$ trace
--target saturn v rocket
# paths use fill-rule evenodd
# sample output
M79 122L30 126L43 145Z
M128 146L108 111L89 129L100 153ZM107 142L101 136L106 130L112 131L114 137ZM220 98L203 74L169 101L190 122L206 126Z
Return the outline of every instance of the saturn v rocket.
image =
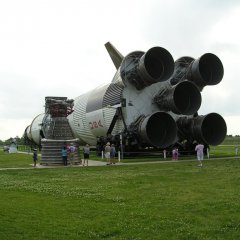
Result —
M105 46L117 70L111 82L105 85L96 88L74 99L74 103L73 112L68 115L68 120L74 136L80 140L80 144L89 144L95 146L99 149L107 142L115 143L116 146L122 146L125 151L135 151L147 149L164 149L176 145L180 146L187 150L190 147L196 142L201 142L207 145L218 145L224 140L227 130L226 124L222 116L216 113L210 113L202 116L198 115L198 110L201 105L201 91L208 85L216 85L222 80L224 71L223 66L220 60L216 55L209 53L203 55L197 59L190 57L181 57L174 62L172 55L165 49L161 47L153 47L146 52L140 51L135 51L130 53L124 57L109 41ZM36 117L31 124L25 131L28 138L37 144L40 144L44 134L45 125L49 122L49 117L45 113Z

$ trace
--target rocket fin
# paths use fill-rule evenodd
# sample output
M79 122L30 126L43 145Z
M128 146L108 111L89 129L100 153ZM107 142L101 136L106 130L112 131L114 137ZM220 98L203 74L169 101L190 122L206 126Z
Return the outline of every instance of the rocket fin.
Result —
M119 68L124 57L123 56L110 42L107 42L105 45L106 48L117 70Z

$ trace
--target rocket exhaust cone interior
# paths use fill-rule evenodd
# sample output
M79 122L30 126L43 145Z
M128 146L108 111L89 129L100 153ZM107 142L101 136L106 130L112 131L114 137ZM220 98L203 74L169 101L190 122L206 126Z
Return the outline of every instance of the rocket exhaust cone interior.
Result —
M140 135L144 141L154 146L163 148L169 146L174 143L176 139L177 129L176 124L173 118L168 113L162 112L155 112L144 119L140 126Z
M223 79L224 71L223 66L221 60L215 55L211 53L206 53L192 63L190 73L193 80L198 86L215 85L222 81L222 77Z
M185 139L189 139L188 138L211 145L218 145L223 142L227 132L227 127L225 121L222 117L222 116L216 113L211 113L203 116L199 116L192 118L190 118L182 117L177 120L177 124L178 128L181 131L177 132L183 134Z
M172 74L174 69L174 61L171 55L166 49L159 47L154 47L150 49L141 57L139 64L139 71L141 78L145 80L150 83L154 83L167 80Z
M171 111L175 113L176 114L180 114L191 115L197 112L200 107L201 103L201 94L199 90L195 84L191 82L187 81L183 81L172 87L166 88L161 89L158 94L154 97L153 102L157 103L160 109L160 110Z
M199 118L199 131L197 131L198 135L199 133L200 135L204 141L210 145L217 145L223 142L227 132L227 127L225 121L222 117L222 116L216 113L211 113L204 116L200 117Z
M191 115L197 112L201 105L201 94L197 87L192 83L187 81L183 81L178 84L175 89L173 94L173 98L175 109L176 111L173 112L183 114L187 115Z
M138 51L130 53L124 58L120 68L120 72L122 79L124 83L128 82L132 84L136 89L140 90L155 83L164 81L168 79L172 74L174 70L174 61L172 56L166 49L159 47L154 47L150 49L145 53Z

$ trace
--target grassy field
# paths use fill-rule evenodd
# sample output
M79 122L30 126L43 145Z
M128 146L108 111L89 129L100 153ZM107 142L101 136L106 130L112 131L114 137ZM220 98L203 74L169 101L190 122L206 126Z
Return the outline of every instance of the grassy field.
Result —
M0 168L17 168L26 167L30 167L30 163L31 165L33 162L32 158L32 154L21 154L16 153L12 154L4 153L2 149L0 149Z
M220 160L204 161L204 168L198 168L196 161L146 164L142 165L110 166L78 168L34 169L19 170L15 169L7 170L0 170L0 239L45 239L61 240L70 239L189 239L240 239L240 159ZM18 166L28 166L31 161L31 155L17 154L8 154L0 153L0 168Z

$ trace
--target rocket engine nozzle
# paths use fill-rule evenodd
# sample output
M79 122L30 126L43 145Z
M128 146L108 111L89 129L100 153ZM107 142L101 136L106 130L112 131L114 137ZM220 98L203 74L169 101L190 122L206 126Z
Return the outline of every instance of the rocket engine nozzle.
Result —
M222 117L222 116L216 113L211 113L206 115L193 118L179 118L177 122L178 128L180 128L185 135L189 137L189 136L195 140L204 142L205 143L211 145L219 145L224 139L226 135L227 131L227 127L225 121Z
M201 105L201 94L199 90L195 84L188 81L183 81L174 86L168 87L163 89L154 97L153 102L157 103L160 109L163 110L167 111L171 111L177 114L191 115L197 112Z
M144 119L139 126L138 132L140 136L143 141L157 147L161 147L164 148L169 146L174 143L176 139L177 129L176 124L173 118L168 113L162 112L156 112L144 118Z
M191 66L187 75L190 79L198 85L202 87L206 86L207 85L214 85L218 84L222 80L224 72L223 66L221 60L215 55L211 53L206 53L196 60L192 62Z
M150 49L145 53L138 51L131 53L124 58L120 68L121 76L124 82L128 82L135 86L139 90L140 90L155 83L167 80L172 74L174 69L174 61L171 54L165 49L161 47L154 47Z
M174 64L173 59L171 55L166 49L159 47L154 47L150 49L140 58L138 70L139 74L143 81L150 82L151 84L154 83L167 80L171 75L173 72L174 68Z

